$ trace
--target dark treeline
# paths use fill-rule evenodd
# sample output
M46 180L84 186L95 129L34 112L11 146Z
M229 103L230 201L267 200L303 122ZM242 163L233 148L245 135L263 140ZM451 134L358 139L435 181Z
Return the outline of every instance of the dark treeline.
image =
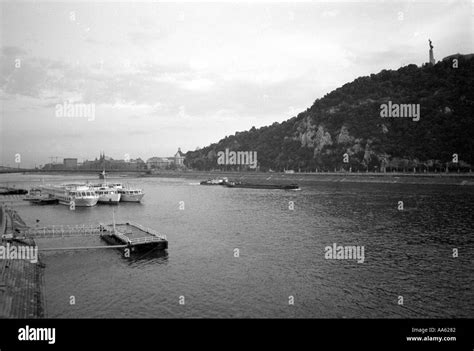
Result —
M468 171L474 164L474 121L474 59L472 55L451 57L433 65L416 66L409 65L396 70L384 70L377 74L359 78L329 93L316 101L309 109L286 121L257 129L253 127L249 131L238 132L204 148L186 153L186 165L191 168L201 170L246 168L241 166L221 166L217 164L217 153L228 148L235 151L258 151L258 166L261 171L291 169L297 171L332 171L336 170L367 171L446 171ZM380 116L381 106L390 101L394 104L420 104L420 120L414 122L412 118L384 118Z

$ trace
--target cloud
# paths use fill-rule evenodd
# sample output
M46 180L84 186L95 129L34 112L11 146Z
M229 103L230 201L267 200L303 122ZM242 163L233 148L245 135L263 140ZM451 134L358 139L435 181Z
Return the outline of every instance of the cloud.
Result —
M157 28L150 31L136 31L128 33L128 38L130 42L134 45L140 46L147 45L153 45L155 41L160 41L166 37L166 33L163 29Z
M4 114L3 125L8 135L23 135L27 128L33 137L43 131L55 136L57 144L51 144L50 140L30 139L23 147L38 150L37 144L46 149L59 150L69 142L61 138L61 131L71 129L82 130L85 142L67 147L70 153L90 153L108 143L118 150L124 146L116 142L117 138L127 138L130 130L143 130L151 133L128 139L133 152L139 154L143 147L155 151L177 142L203 146L235 131L285 120L310 106L316 99L359 76L365 76L383 69L397 69L401 62L422 64L427 58L427 34L434 40L436 58L456 52L471 52L472 36L468 31L470 13L467 5L410 4L404 7L404 22L396 20L401 4L334 3L283 4L276 6L265 4L218 4L214 3L180 4L154 2L137 4L85 3L74 5L80 24L72 24L67 14L73 9L55 3L14 5L5 3L2 27L2 47L0 51L0 97ZM97 108L93 131L89 130L92 122L82 119L58 119L54 117L54 106L65 101L94 103ZM97 137L104 130L113 130L110 137ZM6 145L11 141L12 149L20 147L10 136ZM16 58L21 58L21 67L15 67Z
M1 48L1 54L8 57L16 57L24 55L28 54L27 53L26 51L18 47L14 46L5 46Z
M208 79L198 78L187 81L182 82L181 85L184 89L188 89L189 90L203 92L208 91L214 87L215 86L214 82Z
M337 10L326 10L322 12L321 15L322 18L331 18L336 17L339 13L339 11Z

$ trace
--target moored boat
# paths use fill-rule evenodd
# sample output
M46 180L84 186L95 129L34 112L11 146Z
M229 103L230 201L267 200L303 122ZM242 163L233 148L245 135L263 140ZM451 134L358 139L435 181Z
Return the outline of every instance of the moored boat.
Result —
M118 204L121 198L121 194L119 192L117 188L111 187L106 184L98 184L96 185L92 185L92 188L99 197L98 203L114 204Z
M42 186L41 189L42 193L48 195L52 198L58 200L60 204L71 206L73 204L77 207L91 207L96 205L99 199L99 195L96 194L89 186L81 184L63 184L61 185L50 185Z
M124 185L121 183L109 183L109 187L110 186L117 190L118 192L121 196L120 201L125 202L141 202L141 201L145 194L142 189L133 187L128 185Z
M121 201L126 202L140 202L144 196L145 195L141 189L129 188L121 188L123 189L118 189L118 191L121 196Z
M57 204L58 200L51 196L52 195L42 193L41 188L32 188L28 191L28 195L22 200L29 202L33 204L42 205L53 204Z

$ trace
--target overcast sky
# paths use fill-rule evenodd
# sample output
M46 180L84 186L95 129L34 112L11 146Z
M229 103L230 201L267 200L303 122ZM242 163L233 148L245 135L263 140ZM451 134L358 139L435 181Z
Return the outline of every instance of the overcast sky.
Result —
M205 146L235 132L283 121L310 107L317 98L358 77L412 63L419 65L428 60L428 38L432 38L436 61L452 53L473 53L473 13L471 1L440 1L436 3L421 3L410 1L391 3L371 2L349 3L177 3L82 3L20 2L1 2L0 58L0 165L14 165L14 155L20 153L23 167L48 163L50 156L95 159L101 150L113 158L122 159L126 153L131 157L172 156L179 146L184 152ZM55 106L64 102L95 104L95 118L59 118Z

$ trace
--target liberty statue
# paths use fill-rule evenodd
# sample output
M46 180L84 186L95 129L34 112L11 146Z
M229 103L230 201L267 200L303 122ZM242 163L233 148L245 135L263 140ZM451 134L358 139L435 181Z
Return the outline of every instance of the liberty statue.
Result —
M429 64L434 65L435 63L434 55L433 52L433 48L434 48L432 44L432 42L429 38L429 44L430 48L429 53Z

